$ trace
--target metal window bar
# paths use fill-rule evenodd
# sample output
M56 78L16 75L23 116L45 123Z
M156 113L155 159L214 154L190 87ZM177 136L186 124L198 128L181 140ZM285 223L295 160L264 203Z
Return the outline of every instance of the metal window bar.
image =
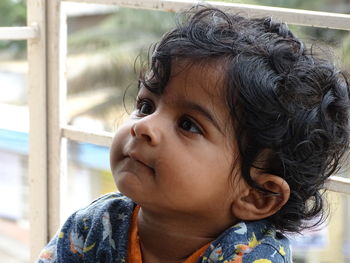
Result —
M39 29L38 24L34 23L30 26L24 27L0 27L0 40L18 40L37 39L39 36Z
M95 3L113 5L117 5L122 7L126 7L142 9L151 9L165 11L180 11L199 3L205 3L223 9L229 9L235 12L240 12L254 16L271 16L275 18L291 24L337 29L350 30L350 15L338 13L322 12L306 10L285 8L263 6L235 3L204 1L182 0L105 0L61 0L63 1L87 3Z
M35 261L33 253L37 253L48 238L47 223L47 216L48 212L47 207L47 173L48 157L46 145L48 144L47 135L47 114L46 107L47 103L46 92L46 38L46 5L45 0L29 0L27 6L27 24L35 23L39 26L40 37L36 39L28 39L28 103L30 114L29 149L29 196L30 212L29 216L30 224L30 242L31 262Z
M0 27L0 40L28 40L28 51L29 75L28 79L29 91L30 125L29 173L30 195L31 255L31 263L35 259L40 250L55 232L59 224L60 206L60 187L64 179L66 147L65 140L68 139L92 143L105 146L110 146L113 134L105 132L86 132L66 124L64 117L64 104L66 96L65 65L67 38L66 20L61 11L61 3L67 0L27 0L28 27ZM291 24L339 29L350 30L350 15L343 14L252 5L215 2L205 2L219 8L227 8L235 12L242 12L252 16L271 16ZM123 7L169 11L177 11L188 8L199 2L187 0L172 1L160 0L73 0L69 2L94 3L117 5ZM326 188L333 191L350 194L350 179L333 176L326 183Z

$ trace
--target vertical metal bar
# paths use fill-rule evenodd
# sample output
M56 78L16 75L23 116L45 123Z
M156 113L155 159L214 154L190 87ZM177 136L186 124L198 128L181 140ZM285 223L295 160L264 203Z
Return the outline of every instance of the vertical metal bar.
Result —
M28 102L30 114L29 151L29 166L30 208L30 240L31 262L33 262L38 255L40 251L47 242L48 236L47 205L47 139L47 114L46 107L47 103L46 90L46 31L45 26L46 18L45 14L46 4L45 0L27 0L27 21L29 26L36 22L39 32L39 38L28 40L28 62L29 66L28 79Z
M60 216L60 212L61 176L64 177L66 168L64 164L66 159L66 139L62 139L61 128L65 124L64 103L66 96L65 66L66 48L67 43L65 26L61 26L61 4L60 0L46 0L47 6L47 44L47 67L48 71L47 76L47 85L48 105L47 109L48 115L47 124L48 122L48 185L48 213L49 235L53 236L56 232L59 226Z
M66 115L67 107L66 103L67 95L67 80L66 78L67 74L66 70L67 58L68 33L67 26L67 17L66 13L61 8L60 17L60 36L58 45L59 49L59 70L58 74L59 78L59 96L60 100L58 102L59 126L60 131L59 135L61 139L60 162L60 194L59 198L60 200L60 211L58 220L61 222L65 219L63 213L65 206L69 200L66 199L67 181L67 139L63 135L63 129L67 124ZM51 231L55 231L54 227Z

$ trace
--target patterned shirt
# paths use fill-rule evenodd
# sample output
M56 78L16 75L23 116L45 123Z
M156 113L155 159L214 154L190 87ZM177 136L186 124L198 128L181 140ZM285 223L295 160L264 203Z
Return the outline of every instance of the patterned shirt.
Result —
M119 193L111 193L103 196L93 202L85 208L79 210L69 217L62 228L43 250L40 255L37 263L71 263L75 262L94 263L126 263L128 252L128 241L132 215L134 209L136 205L133 201ZM288 239L278 232L265 220L251 222L241 222L231 227L225 231L215 240L210 245L202 256L198 258L197 263L290 263L292 262L290 247Z

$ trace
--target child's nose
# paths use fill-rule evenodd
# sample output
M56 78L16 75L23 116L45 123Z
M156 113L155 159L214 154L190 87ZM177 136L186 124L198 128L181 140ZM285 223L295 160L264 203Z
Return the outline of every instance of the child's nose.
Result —
M161 136L160 127L161 123L155 123L157 122L153 116L147 116L137 121L132 125L131 130L131 135L137 138L145 140L152 145L156 145L160 142Z

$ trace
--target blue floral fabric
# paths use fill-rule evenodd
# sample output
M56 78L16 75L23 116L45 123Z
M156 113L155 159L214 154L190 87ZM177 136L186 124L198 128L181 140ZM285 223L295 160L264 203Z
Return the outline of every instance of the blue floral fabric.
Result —
M43 250L38 259L37 263L71 263L75 262L94 263L118 263L127 262L129 229L130 229L132 213L136 205L128 198L119 193L113 193L101 197L85 208L78 211L68 218L62 228ZM288 239L278 232L267 222L263 220L255 222L241 222L228 229L219 236L208 248L203 255L197 261L197 263L286 263L292 262L290 249Z

